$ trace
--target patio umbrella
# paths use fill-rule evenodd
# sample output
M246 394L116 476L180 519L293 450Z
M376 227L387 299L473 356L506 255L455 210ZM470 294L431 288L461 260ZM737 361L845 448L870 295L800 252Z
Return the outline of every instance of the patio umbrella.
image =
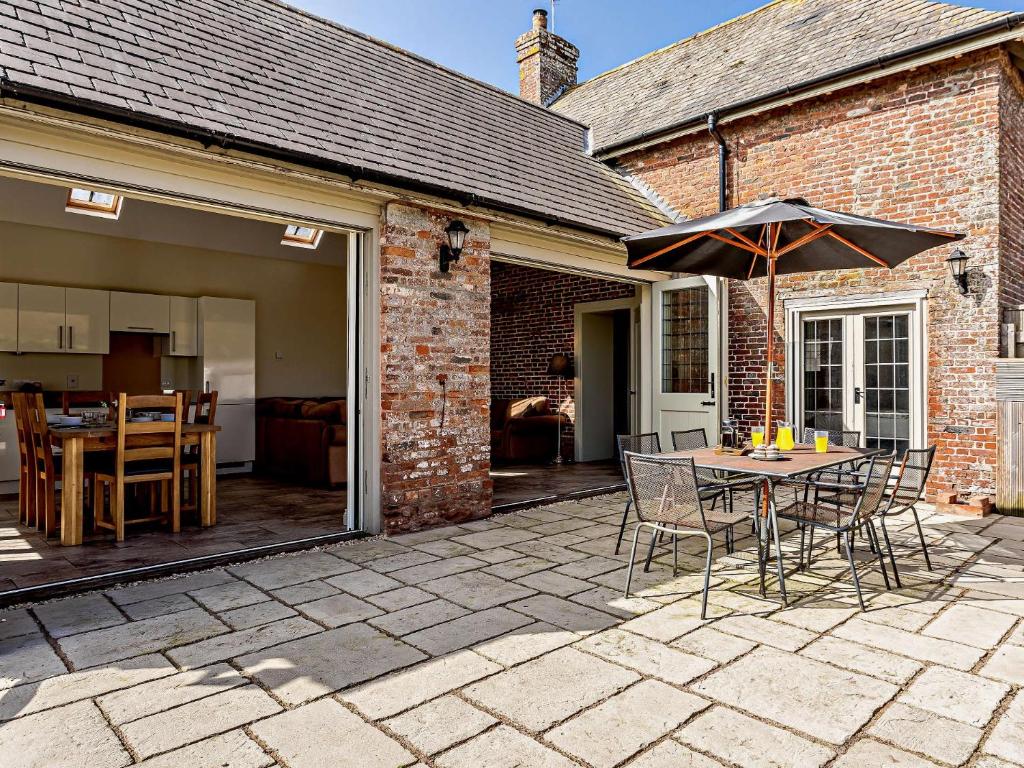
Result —
M774 350L775 278L779 274L871 267L892 268L920 252L964 238L963 234L915 226L815 208L802 199L772 199L754 202L710 216L673 225L622 239L627 247L629 267L747 280L768 276L767 377L765 395L765 443L771 440L772 387Z

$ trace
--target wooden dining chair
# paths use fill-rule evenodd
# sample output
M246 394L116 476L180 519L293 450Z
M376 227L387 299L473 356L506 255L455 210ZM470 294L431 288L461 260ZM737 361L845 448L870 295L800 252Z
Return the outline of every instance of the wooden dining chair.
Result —
M180 532L182 397L180 393L172 395L129 395L121 392L118 397L116 449L112 466L96 471L94 492L95 526L115 531L115 539L119 542L124 540L126 525L170 520L172 532ZM148 483L163 489L165 482L171 487L168 496L170 511L161 503L159 510L143 517L126 519L125 491L127 486ZM174 421L156 421L136 423L129 420L128 412L140 409L174 411ZM107 486L109 489L109 510L105 499Z
M191 419L190 415L192 406L195 399L196 391L189 389L175 389L173 393L182 395L182 417L183 423L190 423Z
M43 395L39 393L27 393L25 396L33 466L35 473L35 481L34 495L36 528L44 530L44 535L48 537L57 532L59 519L56 498L56 483L62 482L62 456L54 454L50 438Z
M187 491L187 500L182 509L188 511L193 511L198 509L200 467L201 463L200 445L190 445L183 448L182 463L182 471ZM214 425L215 421L218 395L217 391L197 393L193 416L190 423Z
M36 526L35 489L36 483L34 453L30 428L27 395L21 392L11 394L16 425L19 455L19 522L27 526Z

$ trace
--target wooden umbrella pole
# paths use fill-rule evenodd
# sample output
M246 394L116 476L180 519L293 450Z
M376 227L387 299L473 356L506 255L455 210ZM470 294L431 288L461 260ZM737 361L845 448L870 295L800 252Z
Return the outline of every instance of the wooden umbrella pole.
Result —
M767 337L766 353L767 357L765 397L765 433L764 440L766 445L771 443L772 437L773 381L774 369L774 333L775 311L775 287L777 252L778 233L777 229L781 229L781 224L769 224L767 265L768 277Z

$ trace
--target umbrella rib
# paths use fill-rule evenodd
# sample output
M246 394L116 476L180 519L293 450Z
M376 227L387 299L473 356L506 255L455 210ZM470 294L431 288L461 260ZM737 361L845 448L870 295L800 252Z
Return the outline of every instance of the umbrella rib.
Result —
M726 228L725 231L738 240L750 246L753 252L760 255L767 255L767 253L757 244L738 231L733 228Z
M700 232L682 240L638 259L629 266L634 268L670 251L688 244L708 234L707 232Z
M892 269L892 267L882 259L857 245L835 232L830 230L827 234L841 243L845 245L866 258L888 269Z
M778 251L777 255L782 256L828 234L831 230L831 225L827 225L816 229L792 242Z
M743 242L728 238L716 232L707 232L707 236L711 238L749 252L755 253L757 255L766 255L764 251L751 244L749 245Z

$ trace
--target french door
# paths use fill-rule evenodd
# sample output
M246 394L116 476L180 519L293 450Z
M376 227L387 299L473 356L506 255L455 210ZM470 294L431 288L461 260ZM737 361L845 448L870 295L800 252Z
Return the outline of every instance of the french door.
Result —
M660 435L663 449L671 450L671 431L704 428L710 444L717 442L719 433L719 401L721 346L721 282L715 278L695 277L656 282L652 285L653 331L652 360L654 368L652 379L653 386L652 409L654 428Z
M822 311L799 313L797 322L799 338L795 340L798 352L795 401L798 429L851 430L860 432L862 446L900 453L911 447L920 447L923 424L924 387L921 357L923 338L917 310L915 306L892 306L834 312Z

